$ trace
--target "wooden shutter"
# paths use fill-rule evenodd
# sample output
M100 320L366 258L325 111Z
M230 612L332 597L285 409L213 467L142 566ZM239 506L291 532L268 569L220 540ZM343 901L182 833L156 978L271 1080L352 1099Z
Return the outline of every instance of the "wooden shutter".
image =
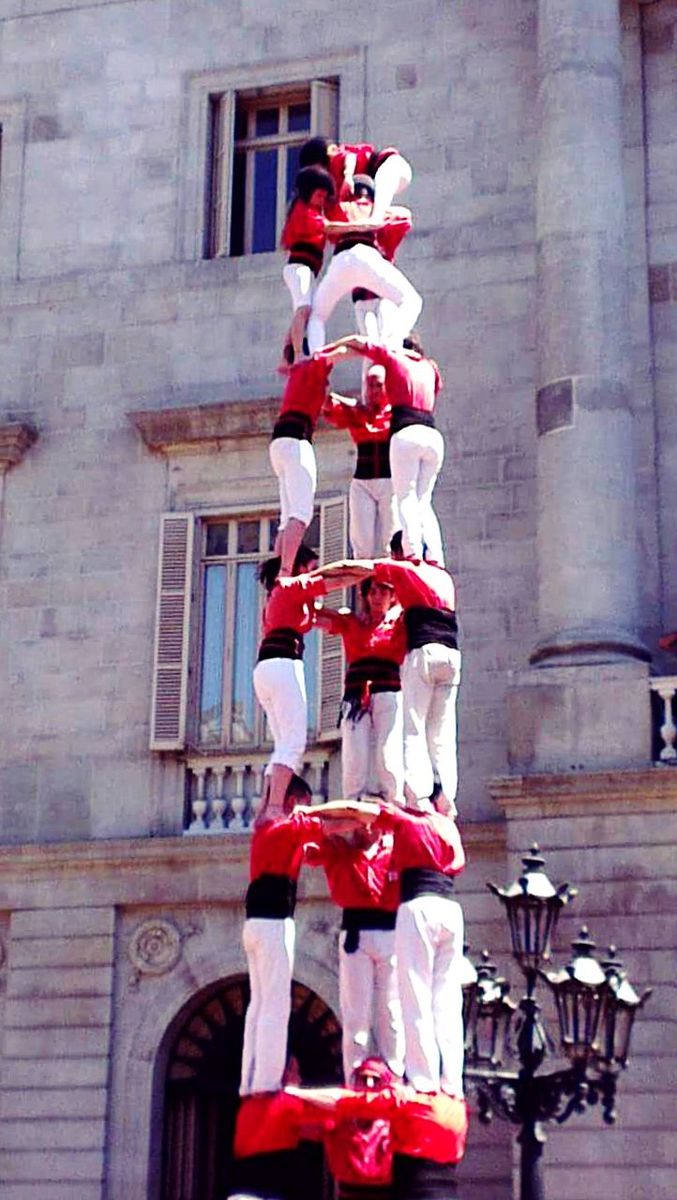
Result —
M235 93L231 91L212 98L211 143L211 165L212 173L210 193L210 212L207 217L210 234L209 254L213 257L224 257L229 255L231 213L235 102Z
M338 103L339 97L338 84L334 82L316 80L311 82L311 134L316 135L322 135L335 140L338 136Z
M320 653L319 739L337 737L337 722L345 669L345 660L342 638L322 633ZM320 563L328 563L345 557L347 544L347 505L346 496L322 502L320 508ZM325 605L336 610L346 604L347 593L342 590L330 593L325 599Z
M151 716L150 748L154 750L181 750L185 743L189 633L194 523L192 514L166 513L161 520Z

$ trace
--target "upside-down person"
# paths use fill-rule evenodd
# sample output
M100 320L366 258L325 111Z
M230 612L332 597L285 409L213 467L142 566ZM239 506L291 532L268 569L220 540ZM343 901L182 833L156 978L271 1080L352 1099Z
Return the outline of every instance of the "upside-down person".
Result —
M357 288L363 288L391 302L387 309L387 322L381 314L382 335L387 344L399 345L412 329L421 311L422 298L402 272L384 257L377 245L378 231L390 221L410 223L410 215L407 209L390 209L380 218L374 217L374 193L371 178L359 175L354 183L355 199L334 205L328 213L327 233L330 241L334 242L334 254L314 295L307 327L307 340L311 351L318 351L326 343L326 323L340 299Z
M359 401L331 392L325 404L322 415L335 427L347 430L357 449L357 458L348 496L350 541L354 558L372 558L387 553L391 539L399 525L396 505L392 486L389 449L391 408L385 395L385 370L382 366L372 365L367 371L365 379L365 399Z
M344 799L354 799L375 790L394 803L404 804L403 720L400 667L406 652L406 634L399 605L395 601L393 586L387 581L367 580L360 585L366 610L360 615L323 609L317 613L316 622L325 632L342 638L347 663L341 711L342 753L342 788Z
M291 344L294 363L303 357L303 342L317 277L321 269L327 234L324 213L325 205L334 199L335 185L330 173L320 166L308 166L298 172L295 182L295 191L281 236L281 246L289 252L288 261L283 270L283 278L291 296L293 316L286 345Z
M314 847L308 857L308 865L324 867L331 900L342 909L341 934L339 941L339 994L343 1034L342 1039L344 1077L347 1082L364 1058L372 1030L376 1051L396 1077L403 1074L404 1037L397 981L394 932L399 895L399 880L390 870L394 836L360 824L340 835L334 834L330 823L319 839L319 850Z
M317 476L317 467L312 441L313 433L327 395L329 376L335 361L345 353L341 345L323 353L319 353L292 366L288 373L277 420L273 428L269 451L271 465L278 479L280 498L280 519L275 547L282 560L282 574L289 575L304 534L312 519Z
M301 167L314 164L328 169L334 180L339 200L349 199L354 192L355 176L366 175L373 179L375 191L375 216L381 220L397 194L406 188L412 181L412 168L395 147L386 147L380 150L368 143L348 144L339 144L322 137L312 137L301 147L299 162Z
M303 663L304 637L315 624L315 599L333 588L343 587L344 576L334 563L317 572L317 554L307 546L301 544L294 560L292 576L282 577L279 555L263 563L259 576L267 594L262 615L262 637L253 674L254 692L266 714L273 738L273 749L265 772L268 810L272 816L282 816L287 788L292 776L300 768L307 738L307 695Z
M435 426L434 410L437 396L442 386L439 370L435 362L424 355L419 340L414 336L405 338L404 345L397 349L376 345L362 337L352 336L338 340L333 346L344 345L348 357L361 356L385 368L385 395L392 407L390 453L392 483L403 535L404 553L422 559L425 544L429 559L443 566L444 556L440 527L432 505L432 495L444 458L444 439Z

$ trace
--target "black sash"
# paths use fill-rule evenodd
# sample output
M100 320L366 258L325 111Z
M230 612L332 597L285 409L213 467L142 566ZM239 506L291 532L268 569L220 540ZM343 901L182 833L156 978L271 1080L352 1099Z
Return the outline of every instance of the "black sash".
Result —
M289 437L299 440L306 440L312 443L313 425L311 418L307 414L289 410L279 417L273 428L271 440L283 437Z
M377 909L343 908L341 927L347 934L343 944L343 951L348 954L354 953L359 948L359 935L362 930L395 930L396 912Z
M334 249L334 257L343 252L354 248L359 245L367 245L376 248L376 232L366 232L359 234L349 234L340 238L337 242Z
M250 883L246 895L246 918L284 919L293 916L296 902L297 883L287 876L268 873L264 873Z
M368 301L382 299L377 294L364 287L353 288L351 296L352 302L356 303L360 301Z
M455 613L447 609L439 609L416 604L405 611L404 620L407 636L407 647L411 650L433 643L440 644L452 649L458 649L458 626Z
M323 250L318 247L311 244L298 241L291 246L288 259L289 263L300 263L309 266L313 273L317 276L322 267L323 257Z
M405 428L414 425L423 425L432 428L436 428L435 421L433 413L420 409L405 405L397 405L393 407L391 422L391 436Z
M449 899L453 893L453 878L438 870L422 868L406 868L401 875L401 891L400 902L405 903L422 895L438 895Z
M357 448L357 459L353 478L365 480L370 479L391 478L389 438L379 441L369 441L358 443Z
M341 1182L336 1182L337 1200L392 1200L393 1194L391 1184L377 1186L365 1184L364 1185Z
M297 1165L297 1152L295 1148L257 1154L233 1160L229 1170L228 1195L240 1194L259 1198L259 1200L291 1200Z
M399 664L387 659L371 656L357 660L348 666L346 673L339 722L344 718L355 721L359 720L369 708L371 696L378 693L401 691L400 670Z
M393 1200L452 1200L458 1196L455 1164L439 1163L430 1159L395 1153L393 1160Z
M292 629L280 628L273 631L263 638L259 647L257 662L278 658L285 658L295 660L303 659L304 647L304 638L302 634Z

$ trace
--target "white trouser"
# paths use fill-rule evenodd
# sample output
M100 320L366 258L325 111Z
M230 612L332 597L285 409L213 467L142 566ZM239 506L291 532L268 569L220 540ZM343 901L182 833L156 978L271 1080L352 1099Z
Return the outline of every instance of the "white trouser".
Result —
M408 161L399 154L389 155L375 173L374 180L375 195L372 216L373 220L382 220L386 211L391 205L395 195L404 190L412 182L412 169Z
M346 954L343 948L347 933L341 932L339 947L339 986L343 1037L342 1044L345 1085L350 1085L352 1072L367 1057L370 1029L373 1031L376 1052L397 1076L403 1074L404 1037L398 989L394 930L362 930L359 934L359 947L354 953Z
M270 461L279 483L280 503L280 518L279 529L284 529L291 517L309 525L312 519L314 499L317 480L317 470L315 454L312 444L306 440L289 437L279 437L271 441L269 448Z
M302 263L287 263L283 269L283 279L290 293L292 304L293 312L302 307L310 307L315 288L316 276L310 267Z
M268 766L276 764L287 766L293 771L298 771L306 745L307 735L307 702L305 677L302 659L272 658L256 663L253 673L254 691L259 702L264 709L273 738L274 745Z
M250 918L245 919L242 938L248 966L251 996L245 1019L240 1094L245 1095L255 1092L276 1091L281 1088L286 1064L288 1027L291 1003L291 991L295 938L294 920L290 917L282 919Z
M371 698L370 708L356 721L346 718L341 721L342 743L342 784L344 799L356 799L372 790L374 785L388 802L402 804L404 796L403 716L402 692L387 691L374 694Z
M402 529L404 554L423 558L423 544L427 547L429 558L440 565L445 565L440 526L432 506L432 493L444 459L444 441L440 431L423 424L406 426L392 436L390 446L390 460L393 490L397 503L400 525Z
M384 258L375 247L360 243L352 248L341 252L332 258L328 268L315 293L307 330L309 348L312 353L322 348L326 340L326 323L338 301L355 287L364 287L393 302L396 307L396 320L391 331L392 340L401 346L401 341L411 331L422 308L422 298L402 273Z
M389 553L390 541L395 531L399 527L396 503L393 492L391 479L386 478L372 479L360 479L352 478L349 491L349 534L354 558L359 559L380 557Z
M429 1093L443 1091L459 1097L463 1095L463 1056L464 1038L460 968L463 950L463 915L460 903L442 896L423 895L399 905L396 926L396 947L398 980L405 1036L405 1070L408 1081L417 1091Z
M461 651L435 642L408 652L403 663L401 675L404 710L404 752L406 789L410 800L421 800L431 795L434 784L434 771L438 774L443 794L453 811L458 781L456 715L457 694L461 676Z

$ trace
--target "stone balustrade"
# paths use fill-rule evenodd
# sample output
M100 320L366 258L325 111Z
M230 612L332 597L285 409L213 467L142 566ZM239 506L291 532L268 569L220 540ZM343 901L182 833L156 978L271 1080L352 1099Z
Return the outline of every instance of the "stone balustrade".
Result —
M189 754L186 758L186 813L184 828L186 834L204 835L248 832L261 802L265 767L270 755L262 752L246 754L225 753L214 755ZM326 748L308 749L305 755L301 773L311 787L313 803L321 803L328 798L327 778L330 754Z
M675 723L675 716L674 699L677 692L677 675L650 678L650 688L661 699L663 706L662 723L659 730L662 746L658 756L661 763L677 763L677 749L674 744L677 739L677 727Z

